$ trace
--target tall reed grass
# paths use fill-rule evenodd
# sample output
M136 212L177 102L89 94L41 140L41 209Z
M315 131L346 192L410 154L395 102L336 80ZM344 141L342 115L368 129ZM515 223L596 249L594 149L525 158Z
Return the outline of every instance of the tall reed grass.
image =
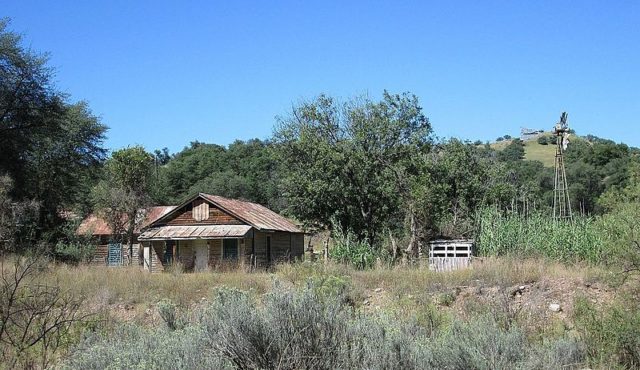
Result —
M568 263L585 262L592 264L599 264L603 262L606 250L606 242L599 224L592 218L579 216L572 221L557 221L548 216L541 214L533 214L526 217L516 214L506 214L488 207L479 213L478 222L477 252L481 256L543 257Z

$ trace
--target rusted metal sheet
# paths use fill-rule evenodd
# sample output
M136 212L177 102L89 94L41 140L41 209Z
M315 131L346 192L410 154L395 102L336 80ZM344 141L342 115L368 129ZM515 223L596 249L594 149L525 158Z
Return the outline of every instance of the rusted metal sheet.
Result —
M203 239L226 238L239 238L243 237L250 231L252 227L248 225L190 225L188 226L165 226L153 227L143 232L138 238L140 241L159 240L182 240Z
M81 222L76 233L84 235L89 234L97 236L103 235L112 235L112 230L106 221L100 217L94 214L91 214ZM138 229L134 230L134 234L139 234L141 229L142 229L165 215L176 208L173 206L157 206L139 210L140 215L144 214L145 218ZM126 222L126 217L124 221Z
M260 230L269 230L290 232L297 233L303 232L294 224L290 220L263 206L255 203L226 198L219 196L200 193L200 195L225 211L236 217Z

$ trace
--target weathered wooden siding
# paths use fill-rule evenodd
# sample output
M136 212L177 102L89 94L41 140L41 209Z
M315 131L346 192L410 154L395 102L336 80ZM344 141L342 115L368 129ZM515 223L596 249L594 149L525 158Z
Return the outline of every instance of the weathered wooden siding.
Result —
M98 244L96 248L95 252L89 264L98 265L107 265L108 251L108 244ZM123 265L128 265L129 259L129 251L128 244L121 244L123 260ZM137 244L133 244L133 258L132 265L139 265L139 251L140 245L136 243Z
M304 234L299 233L301 234L290 234L292 239L291 255L293 260L294 259L301 260L304 256Z
M208 250L208 266L213 270L223 271L230 268L249 268L252 264L252 255L258 268L268 266L267 250L266 245L267 237L271 237L271 264L274 264L302 259L304 255L304 234L298 233L276 232L263 232L253 231L246 238L238 239L238 261L223 261L223 239L217 239L207 240ZM185 271L193 271L195 263L195 249L193 240L177 241L177 254L174 260L181 263ZM162 271L167 268L167 261L164 261L165 249L165 241L153 241L152 246L152 268L154 272Z
M270 260L272 264L283 262L292 261L296 259L302 259L304 254L304 234L281 232L263 232L255 231L255 257L257 266L267 266L269 260L267 254L267 237L271 237L271 258Z
M155 273L156 272L162 272L165 268L163 258L164 260L164 242L155 241L151 243L151 271Z
M199 211L202 209L200 203L204 201L200 199L195 201L191 204L186 206L179 210L164 224L169 225L240 225L244 224L243 222L212 205L209 206L209 213L208 218L199 221L195 219L193 209L196 208L196 215L199 220L202 216Z

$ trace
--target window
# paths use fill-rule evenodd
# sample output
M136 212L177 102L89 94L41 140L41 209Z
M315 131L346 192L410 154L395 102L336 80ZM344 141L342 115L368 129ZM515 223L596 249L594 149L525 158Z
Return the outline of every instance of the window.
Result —
M235 260L238 259L238 240L236 239L224 239L223 242L223 259L231 259Z

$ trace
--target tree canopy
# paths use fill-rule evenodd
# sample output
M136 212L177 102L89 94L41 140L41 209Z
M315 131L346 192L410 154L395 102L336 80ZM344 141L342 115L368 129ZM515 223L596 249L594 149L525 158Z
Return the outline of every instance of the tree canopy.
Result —
M412 157L428 150L432 141L430 124L415 96L408 94L394 95L385 91L381 100L376 102L367 97L361 97L345 102L339 102L330 97L323 95L312 101L302 103L294 107L288 115L279 117L274 135L277 157L281 165L281 184L288 211L309 224L328 226L333 221L350 228L358 237L373 240L392 215L402 214L401 194L404 190L402 180L407 169L407 163Z
M47 55L38 54L23 46L20 36L8 30L8 19L0 20L0 175L8 176L13 184L9 196L15 201L34 201L39 205L38 230L42 233L60 224L60 211L77 207L86 209L88 205L87 198L88 191L97 177L98 170L106 155L106 149L102 147L107 129L92 112L86 102L71 103L67 95L58 90L54 83L54 70L47 65Z

